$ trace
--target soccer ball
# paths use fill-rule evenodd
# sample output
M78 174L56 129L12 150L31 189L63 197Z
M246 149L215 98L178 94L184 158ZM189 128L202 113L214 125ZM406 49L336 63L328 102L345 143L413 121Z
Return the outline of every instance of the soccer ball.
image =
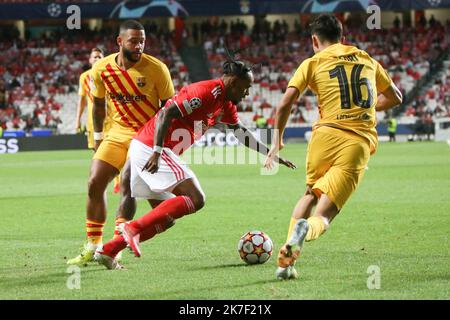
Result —
M268 235L261 231L250 231L243 235L240 239L238 245L238 251L240 256L242 260L248 264L260 264L264 263L269 260L272 254L273 248L273 243Z

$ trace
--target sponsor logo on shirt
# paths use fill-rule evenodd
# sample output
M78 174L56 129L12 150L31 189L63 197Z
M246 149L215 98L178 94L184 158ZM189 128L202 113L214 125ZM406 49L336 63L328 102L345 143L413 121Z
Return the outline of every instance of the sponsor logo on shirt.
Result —
M123 103L123 102L128 103L133 101L140 102L138 101L142 101L145 99L145 95L131 95L117 94L109 93L109 95L110 99L115 101Z
M336 120L356 120L369 121L372 119L371 115L367 113L363 113L363 114L350 115L346 114L339 114L336 116Z

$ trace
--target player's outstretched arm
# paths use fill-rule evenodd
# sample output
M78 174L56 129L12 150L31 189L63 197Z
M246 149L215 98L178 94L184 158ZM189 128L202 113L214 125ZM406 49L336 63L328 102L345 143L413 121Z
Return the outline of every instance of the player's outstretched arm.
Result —
M282 137L291 111L292 105L299 95L298 89L294 87L288 87L286 91L278 105L276 110L274 131L273 142L271 149L268 154L264 164L264 167L270 170L273 166L273 162L277 160L277 154L283 147Z
M378 99L375 108L377 112L382 111L384 111L394 107L402 103L403 98L401 93L400 91L394 83L392 83L389 87L378 95Z
M234 133L236 137L243 145L264 155L267 155L270 149L262 142L257 139L248 128L245 127L242 123L238 122L237 124L233 125L228 125L229 128L234 130ZM275 161L279 162L289 168L294 169L296 168L295 164L285 159L276 157Z
M288 87L280 102L278 104L276 109L273 144L272 149L277 146L277 152L282 149L283 145L282 139L283 135L291 110L293 104L298 97L299 93L297 88L292 87Z
M146 170L151 173L155 173L158 171L159 167L160 158L164 141L168 131L173 119L180 118L183 116L178 108L176 104L172 103L167 107L165 107L159 111L158 116L155 127L154 144L154 151L152 155L144 166L142 171Z
M98 133L102 134L103 130L103 125L106 114L106 103L105 98L98 98L94 96L92 113L94 130L94 140L95 142L94 149L96 152L98 148L103 139L103 137L98 137L97 138L96 133Z

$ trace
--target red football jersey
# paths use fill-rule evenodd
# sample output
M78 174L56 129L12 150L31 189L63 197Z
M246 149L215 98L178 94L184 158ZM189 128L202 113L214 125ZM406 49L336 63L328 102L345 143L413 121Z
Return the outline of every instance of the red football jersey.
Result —
M177 95L167 101L164 108L174 103L177 105L183 117L179 119L173 119L166 136L164 143L164 147L170 148L177 154L181 154L187 149L211 127L219 123L230 124L237 124L239 120L236 106L230 101L225 101L225 91L222 79L215 79L199 82L183 87ZM154 145L154 139L155 127L160 111L155 116L142 127L135 138L139 141L151 147Z

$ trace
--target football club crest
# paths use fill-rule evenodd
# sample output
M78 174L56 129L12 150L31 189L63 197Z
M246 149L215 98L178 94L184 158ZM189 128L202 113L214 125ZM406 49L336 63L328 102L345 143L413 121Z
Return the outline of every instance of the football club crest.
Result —
M140 87L144 87L146 85L146 81L145 77L137 77L137 86Z

